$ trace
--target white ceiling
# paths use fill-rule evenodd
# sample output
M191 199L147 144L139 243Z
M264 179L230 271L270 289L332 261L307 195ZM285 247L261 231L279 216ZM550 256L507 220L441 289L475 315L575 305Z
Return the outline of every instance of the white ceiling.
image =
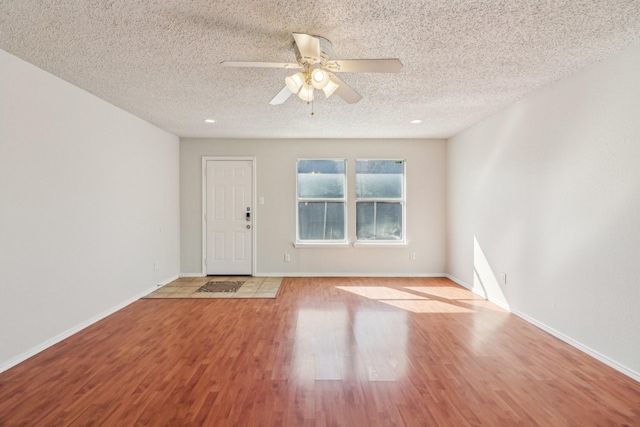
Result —
M640 39L640 0L331 0L301 1L193 0L0 0L0 48L60 77L178 136L189 137L282 138L423 138L452 136L480 119L577 70L602 59ZM219 65L222 60L294 62L292 31L324 36L333 43L332 59L399 58L405 66L400 74L340 74L341 78L364 97L358 104L349 105L336 96L326 99L319 91L312 116L308 105L293 95L280 107L267 104L284 86L284 78L293 72L284 69L224 68ZM215 118L217 124L204 124L204 118ZM409 124L412 119L423 119L421 124Z

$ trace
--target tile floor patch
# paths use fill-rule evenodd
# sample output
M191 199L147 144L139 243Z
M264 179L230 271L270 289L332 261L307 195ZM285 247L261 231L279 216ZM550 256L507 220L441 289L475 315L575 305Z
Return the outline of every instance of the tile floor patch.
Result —
M281 283L283 279L276 277L259 277L233 276L226 277L216 276L209 276L205 277L186 277L180 278L160 288L144 297L149 299L168 298L196 298L200 299L215 298L267 298L271 299L277 297ZM214 288L211 284L218 285L222 283L227 284L241 284L235 290L231 288L224 289L220 287Z

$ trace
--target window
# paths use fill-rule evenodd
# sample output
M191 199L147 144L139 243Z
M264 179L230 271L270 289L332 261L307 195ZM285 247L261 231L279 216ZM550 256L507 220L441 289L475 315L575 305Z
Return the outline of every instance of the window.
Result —
M405 203L404 176L405 162L401 160L356 160L356 241L382 241L403 242L405 237L404 228L404 207Z
M297 242L345 242L345 213L346 159L338 160L298 160L297 167Z

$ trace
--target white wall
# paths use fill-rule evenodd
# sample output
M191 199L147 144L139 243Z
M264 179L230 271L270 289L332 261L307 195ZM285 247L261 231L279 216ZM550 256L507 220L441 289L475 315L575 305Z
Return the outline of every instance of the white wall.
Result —
M636 378L640 378L640 197L640 45L636 44L613 57L579 72L562 81L471 127L448 142L448 272L456 279L482 292L484 286L490 298L508 305L516 313ZM507 272L506 286L500 281L502 272Z
M0 212L0 371L147 292L161 282L179 274L179 139L113 106L78 88L5 52L0 50ZM154 260L159 261L159 270L154 270Z
M257 240L257 271L253 274L294 276L299 275L403 275L407 276L430 275L443 275L445 267L445 166L446 144L444 140L226 140L182 139L180 164L181 184L181 243L182 273L197 274L202 272L201 234L201 160L203 156L257 156L257 195L265 198L265 204L255 207ZM355 205L353 201L354 163L356 158L407 158L407 246L400 248L355 248L351 246L343 249L307 248L294 248L295 234L295 202L296 162L297 158L348 158L348 222L347 231L350 242L355 238ZM284 262L284 253L291 253L291 262ZM410 261L410 252L416 252L416 261Z

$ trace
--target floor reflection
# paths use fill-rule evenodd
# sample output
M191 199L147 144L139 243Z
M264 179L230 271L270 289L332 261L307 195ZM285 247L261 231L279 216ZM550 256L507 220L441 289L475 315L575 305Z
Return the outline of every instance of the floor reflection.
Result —
M330 380L339 380L343 378L343 358L350 355L352 351L350 342L353 341L348 312L344 304L337 304L321 308L300 308L298 312L294 346L294 372L299 379Z
M415 313L471 313L473 310L456 305L440 301L428 300L381 300L380 302L399 308Z
M356 310L353 328L354 333L366 372L367 381L395 381L400 379L405 375L407 367L407 358L406 354L408 337L407 315L406 311L386 311L368 308Z
M408 364L406 352L408 338L407 313L403 311L389 310L378 310L367 307L358 307L352 317L344 304L334 304L321 307L302 307L298 310L292 362L292 373L299 382L322 380L395 381L405 376Z
M484 343L490 343L509 313L468 290L450 286L406 286L401 289L379 286L335 286L335 289L362 297L348 303L339 301L298 307L292 359L292 372L297 381L310 384L314 381L398 381L407 376L410 368L408 357L410 316L417 314L435 314L466 315L464 319L471 328L458 332L469 336L457 338L470 342L475 353L482 354L490 350ZM463 318L457 316L456 322ZM506 315L497 315L496 311ZM492 312L496 315L486 315Z

